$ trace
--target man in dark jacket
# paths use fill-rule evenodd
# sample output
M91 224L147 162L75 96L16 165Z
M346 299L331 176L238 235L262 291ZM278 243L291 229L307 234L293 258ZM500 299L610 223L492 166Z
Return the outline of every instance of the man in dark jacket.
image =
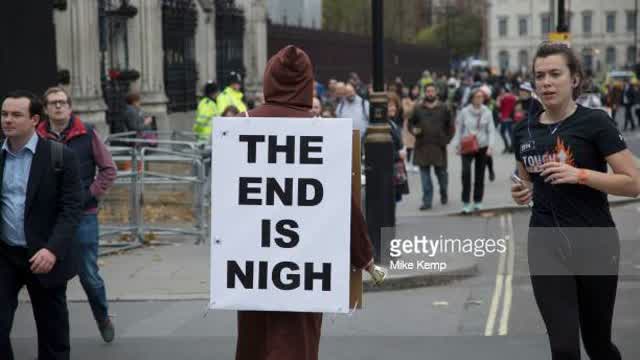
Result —
M454 123L449 109L439 101L435 85L428 85L425 90L425 96L422 103L416 104L413 114L409 121L409 129L416 139L414 147L414 164L420 167L421 179L423 190L423 194L421 210L428 210L432 208L433 188L430 172L433 167L439 183L441 204L448 204L448 193L447 152L446 147L453 137L454 131Z
M75 152L81 165L79 170L84 198L84 213L76 234L76 242L79 279L86 294L99 330L104 341L109 342L113 341L115 334L114 327L108 313L108 306L104 282L99 273L98 263L99 231L97 215L98 209L98 199L104 195L116 179L117 171L111 155L94 127L81 121L79 117L72 113L72 101L66 90L60 87L54 87L47 90L44 95L45 107L49 120L41 122L36 129L40 137L63 143Z
M37 326L38 342L38 357L42 360L70 360L69 322L66 295L67 281L76 274L73 247L74 234L82 213L82 195L78 171L79 165L75 154L69 149L60 147L56 149L52 142L39 138L35 130L42 111L42 105L33 94L26 92L14 92L5 99L2 105L1 120L2 128L7 138L3 144L0 156L1 211L0 242L0 356L4 359L13 360L13 354L10 341L10 334L20 289L26 285L30 297Z

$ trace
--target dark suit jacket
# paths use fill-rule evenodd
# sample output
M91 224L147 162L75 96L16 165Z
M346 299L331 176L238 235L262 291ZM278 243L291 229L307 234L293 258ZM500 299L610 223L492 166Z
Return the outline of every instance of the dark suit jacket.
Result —
M82 192L79 174L79 164L73 152L65 147L63 153L63 171L56 173L51 157L51 142L40 137L33 157L28 181L25 205L25 215L24 226L29 258L41 249L46 248L56 255L57 261L50 273L37 276L43 286L52 287L62 285L76 274L74 254L72 247L77 226L82 215ZM4 150L0 155L0 191L2 191L2 182L4 174L4 163L6 154ZM5 237L0 227L0 237Z

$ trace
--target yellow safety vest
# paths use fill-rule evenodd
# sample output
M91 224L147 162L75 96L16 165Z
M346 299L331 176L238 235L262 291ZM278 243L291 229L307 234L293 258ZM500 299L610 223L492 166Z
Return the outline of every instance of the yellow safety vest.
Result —
M210 98L205 96L199 103L197 108L196 115L195 123L192 130L196 133L198 140L203 141L209 141L212 131L213 126L212 121L214 117L219 115L218 110L216 103Z
M231 105L235 106L239 111L241 113L247 111L247 108L242 99L244 95L239 91L237 91L231 87L227 87L216 99L220 114L224 113L227 107Z

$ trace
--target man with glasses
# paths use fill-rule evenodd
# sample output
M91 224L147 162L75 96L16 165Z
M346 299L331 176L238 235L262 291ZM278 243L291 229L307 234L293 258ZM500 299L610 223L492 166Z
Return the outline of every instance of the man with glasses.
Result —
M107 192L115 180L117 172L110 153L104 144L93 126L83 122L72 111L71 97L63 87L52 87L44 93L45 111L48 116L48 121L41 122L36 129L41 138L49 139L63 143L73 150L78 158L80 165L79 169L84 198L83 207L84 213L76 233L75 244L78 273L81 284L86 294L99 330L104 342L112 342L115 335L114 327L108 312L108 306L104 282L100 275L97 263L99 235L97 215L98 205L98 199Z

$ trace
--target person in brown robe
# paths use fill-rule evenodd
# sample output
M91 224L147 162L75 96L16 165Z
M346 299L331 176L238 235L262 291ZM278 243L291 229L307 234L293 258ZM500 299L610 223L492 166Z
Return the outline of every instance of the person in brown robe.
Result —
M258 311L238 311L238 334L236 352L236 360L317 360L321 333L322 313ZM307 54L299 48L289 45L272 57L267 64L264 76L264 90L265 104L249 112L249 117L294 117L301 118L312 117L311 111L314 82L311 62ZM351 196L351 266L371 272L379 271L377 266L373 265L372 245L368 236L367 226L357 201Z

